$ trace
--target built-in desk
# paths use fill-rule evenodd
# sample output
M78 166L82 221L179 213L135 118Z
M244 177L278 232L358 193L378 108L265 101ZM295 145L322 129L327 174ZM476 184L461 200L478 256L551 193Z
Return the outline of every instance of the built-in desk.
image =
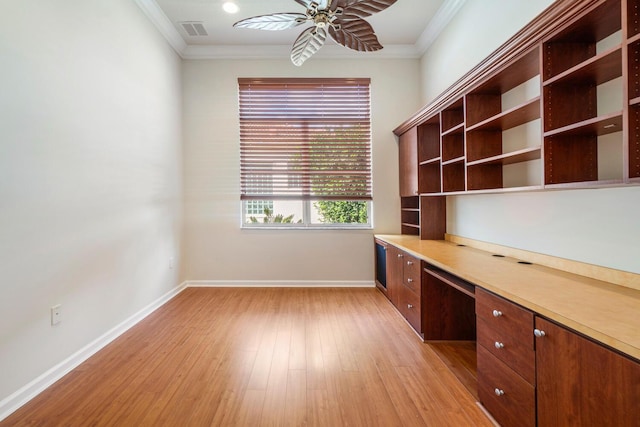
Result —
M616 426L640 426L640 330L640 291L636 286L640 276L625 272L624 280L632 286L624 286L533 263L526 259L519 259L448 241L421 240L418 236L396 235L376 235L377 244L383 243L422 262L422 300L420 309L422 316L419 333L427 343L432 339L452 339L445 335L448 328L455 326L451 336L476 337L475 330L467 334L455 321L455 317L477 316L463 324L477 329L477 380L479 400L503 426L607 425ZM466 299L475 298L475 308L452 303L454 294L464 295Z
M640 291L538 265L520 264L518 259L507 257L495 257L492 253L446 241L420 240L418 236L398 235L376 235L377 239L387 242L432 265L505 298L630 356L640 360Z

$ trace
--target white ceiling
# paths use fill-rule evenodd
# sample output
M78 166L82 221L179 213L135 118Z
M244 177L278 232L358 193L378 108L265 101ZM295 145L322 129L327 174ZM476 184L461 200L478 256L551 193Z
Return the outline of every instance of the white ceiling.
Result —
M288 54L291 45L301 31L305 29L306 25L282 31L264 31L232 27L234 22L253 16L282 12L304 13L305 8L293 0L234 0L240 9L238 13L231 15L223 11L222 6L225 0L135 0L151 20L181 56L185 58L233 58L280 57ZM364 55L382 57L420 57L466 0L399 0L388 8L366 19L373 27L384 49L374 53L355 52L328 41L317 56L327 57L360 57ZM208 36L188 36L180 22L202 22Z

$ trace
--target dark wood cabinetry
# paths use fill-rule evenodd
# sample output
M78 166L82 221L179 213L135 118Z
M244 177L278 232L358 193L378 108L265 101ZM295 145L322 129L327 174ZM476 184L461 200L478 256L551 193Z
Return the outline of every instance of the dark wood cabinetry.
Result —
M640 363L623 356L548 320L537 317L535 321L536 331L537 401L538 421L539 427L588 425L597 426L640 426Z
M389 245L387 249L387 258L386 262L387 270L387 285L386 289L389 300L396 306L398 305L403 279L404 252L395 247L396 246Z
M420 235L420 205L418 183L418 130L413 128L399 136L399 192L401 199L401 216L402 234Z
M489 410L502 426L535 426L535 358L533 334L534 314L502 298L478 288L476 294L478 382L478 394L480 402Z
M633 315L639 311L637 291L550 268L542 266L522 269L517 260L446 242L423 241L413 236L376 236L387 244L387 295L407 321L464 383L501 426L640 426L640 362L637 358L638 336L632 326ZM451 354L464 348L470 349L472 357L465 356L464 368L460 368L461 359ZM558 302L549 297L555 289L562 297ZM451 345L445 352L442 345ZM467 376L458 376L463 369ZM459 344L452 341L472 341ZM574 328L588 337L568 328Z
M399 181L400 185L399 191L401 197L412 197L418 195L418 178L417 169L418 165L417 154L417 145L418 135L416 127L411 129L399 136L399 163L400 177Z
M418 259L392 245L386 244L386 286L383 291L392 303L415 330L420 334L422 333L421 287L421 260Z
M425 204L426 198L480 192L526 191L569 187L576 188L640 184L640 24L640 0L559 0L495 52L414 116L394 130L401 143L401 168L401 182L406 182L400 195L420 195L420 219L423 211L434 208ZM418 234L417 230L403 226L403 234ZM403 144L413 150L410 157L402 154Z
M640 398L640 363L606 348L559 325L539 317L534 317L534 313L481 289L476 290L477 336L477 375L479 400L502 426L536 426L560 426L588 425L607 426L640 426L640 408L637 404Z

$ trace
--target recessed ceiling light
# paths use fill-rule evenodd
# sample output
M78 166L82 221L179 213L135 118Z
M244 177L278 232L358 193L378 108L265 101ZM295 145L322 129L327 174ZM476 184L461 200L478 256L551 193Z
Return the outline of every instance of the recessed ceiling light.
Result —
M223 10L228 13L233 14L237 13L239 9L237 5L234 2L228 1L224 3L223 4Z

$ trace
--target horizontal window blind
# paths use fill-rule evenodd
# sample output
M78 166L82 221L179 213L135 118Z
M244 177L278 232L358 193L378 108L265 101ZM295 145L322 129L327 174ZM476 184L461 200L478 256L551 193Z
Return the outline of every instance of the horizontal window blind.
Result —
M254 79L238 78L239 90L241 170L241 199L248 200L299 199L304 200L368 200L372 199L371 163L370 79Z

